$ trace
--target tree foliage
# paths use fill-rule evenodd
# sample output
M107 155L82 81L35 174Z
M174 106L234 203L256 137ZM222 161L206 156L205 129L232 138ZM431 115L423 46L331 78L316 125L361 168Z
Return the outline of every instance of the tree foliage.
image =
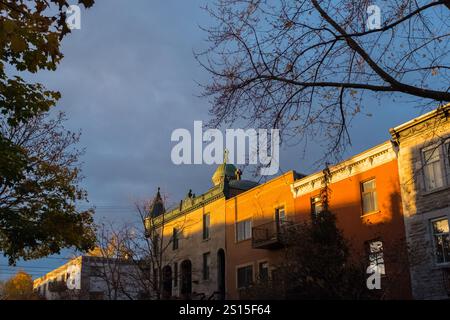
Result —
M212 100L211 113L214 117L212 126L245 118L250 126L281 129L285 139L292 139L296 142L322 138L321 142L328 147L327 156L339 154L351 142L347 128L349 121L356 115L363 112L370 96L375 98L388 97L395 104L396 99L408 101L414 100L422 106L428 104L433 106L450 101L449 82L449 30L450 0L429 1L403 0L378 2L381 13L381 24L379 28L367 28L368 8L374 2L366 0L283 0L279 1L261 0L220 0L205 8L216 21L215 26L206 28L210 47L206 51L197 53L196 57L212 76L212 81L206 85L204 94Z
M38 298L37 294L33 290L33 281L31 275L23 271L19 271L12 277L5 282L3 286L3 292L2 294L4 299L9 300L37 300Z
M64 115L60 114L56 117L51 117L47 114L43 114L17 126L12 127L5 123L0 121L0 135L15 146L20 152L20 157L24 159L23 166L16 177L8 181L3 180L0 190L0 250L8 257L11 264L20 258L30 259L42 257L51 254L59 253L61 248L73 246L81 250L87 250L92 247L95 237L92 227L92 210L79 212L76 207L76 202L86 200L87 193L76 185L81 179L78 158L81 152L74 147L79 139L79 134L68 131L64 128Z
M59 252L62 247L73 246L84 251L92 245L92 236L88 229L92 219L90 211L78 213L75 208L75 202L86 198L85 192L77 187L80 177L77 163L79 152L71 149L78 140L78 136L64 130L61 116L55 120L49 120L46 113L57 103L61 93L46 89L44 85L39 83L30 83L24 80L25 76L29 77L40 70L55 70L63 57L60 47L61 41L70 31L66 23L66 13L69 3L64 0L0 0L0 7L0 249L8 258L11 264L21 257L27 259L36 258ZM80 0L77 2L87 8L93 6L94 0Z
M340 300L371 299L376 296L366 288L366 266L364 262L351 256L349 244L341 232L336 226L336 220L334 214L328 211L323 211L312 221L305 222L284 228L281 238L285 247L282 262L276 265L270 279L258 279L253 286L242 291L241 298L252 299L282 299L305 300L321 300L325 299Z
M287 233L287 242L288 248L285 255L295 258L281 266L280 273L284 275L287 284L286 294L289 298L298 299L359 299L369 297L369 292L366 286L366 266L358 261L351 261L349 245L342 233L336 226L335 216L330 211L322 211L312 223L298 226L296 230L292 229Z
M60 43L64 36L68 34L70 30L65 22L66 18L66 11L69 6L68 2L64 0L52 0L48 1L42 0L27 1L23 0L1 0L0 6L0 111L7 119L9 124L14 125L26 120L34 115L47 111L54 105L60 96L59 92L47 90L43 85L38 83L30 84L17 74L13 75L14 71L35 73L41 70L55 70L63 55L60 50ZM78 2L86 7L91 7L95 0L79 0Z

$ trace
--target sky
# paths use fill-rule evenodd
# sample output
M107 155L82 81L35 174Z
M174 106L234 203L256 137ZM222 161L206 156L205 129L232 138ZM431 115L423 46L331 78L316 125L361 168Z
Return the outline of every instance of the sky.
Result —
M211 187L211 178L216 166L202 165L175 165L171 162L170 153L174 144L170 139L172 131L178 128L185 128L192 132L194 120L208 121L209 102L199 96L202 90L197 83L208 83L209 75L194 58L193 51L199 51L207 46L206 34L198 27L212 25L212 20L201 7L207 0L135 0L131 1L109 0L97 0L95 5L87 11L82 11L81 30L76 30L63 41L62 50L65 57L56 72L41 72L34 79L45 84L50 89L62 92L62 97L55 111L64 111L68 117L67 128L82 132L80 147L86 147L86 154L82 157L84 180L81 185L88 191L90 204L96 207L96 220L129 221L137 217L132 207L135 200L152 198L159 186L171 202L176 203L185 196L190 188L198 195ZM356 154L389 139L389 129L419 115L422 111L419 105L399 104L384 98L380 103L376 101L366 106L366 112L372 116L360 116L351 123L352 146L348 149L347 155ZM313 165L320 156L320 148L312 143L304 153L295 146L282 146L280 157L280 166L283 171L294 170L303 173L311 173L316 169ZM8 267L6 259L0 257L0 280L8 278L18 269L22 269L38 277L66 262L73 252L64 251L61 255L37 261L19 262L16 268Z

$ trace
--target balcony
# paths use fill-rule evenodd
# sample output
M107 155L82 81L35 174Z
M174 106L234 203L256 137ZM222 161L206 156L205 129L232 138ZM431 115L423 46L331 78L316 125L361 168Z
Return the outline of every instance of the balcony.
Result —
M252 247L255 249L266 249L271 250L278 249L284 246L281 237L286 226L291 224L286 221L282 222L281 224L276 221L271 221L271 222L263 224L257 226L252 228Z

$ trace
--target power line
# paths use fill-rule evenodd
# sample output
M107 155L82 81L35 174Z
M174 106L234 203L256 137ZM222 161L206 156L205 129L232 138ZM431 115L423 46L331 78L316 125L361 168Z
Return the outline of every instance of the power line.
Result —
M32 269L52 269L51 267L45 266L22 266L24 265L18 266L12 266L1 264L0 263L0 268L20 269L25 269L23 268Z

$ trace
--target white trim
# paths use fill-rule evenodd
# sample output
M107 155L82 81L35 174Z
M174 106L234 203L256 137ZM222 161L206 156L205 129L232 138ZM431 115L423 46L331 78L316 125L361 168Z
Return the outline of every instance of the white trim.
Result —
M444 214L444 215L430 219L429 220L430 235L431 235L433 245L432 249L433 257L433 262L436 267L448 266L450 263L450 261L441 262L437 262L436 249L436 244L435 240L436 234L434 231L434 228L433 223L437 221L443 220L447 220L447 222L450 228L450 221L449 216ZM441 233L437 235L441 235L445 233ZM448 233L450 237L450 232L448 232Z
M391 141L386 142L353 157L334 166L330 167L331 177L332 183L338 182L356 175L389 162L397 158L396 152L394 151ZM323 186L323 172L316 172L316 173L300 179L291 184L291 191L294 198L320 190Z

